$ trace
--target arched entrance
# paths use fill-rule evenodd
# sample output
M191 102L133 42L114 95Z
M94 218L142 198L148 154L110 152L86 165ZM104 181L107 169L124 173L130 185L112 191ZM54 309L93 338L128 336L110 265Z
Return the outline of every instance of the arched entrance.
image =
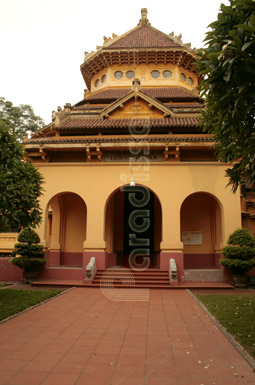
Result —
M52 265L82 266L83 244L86 238L86 217L87 213L86 204L80 196L74 193L68 192L62 193L55 196L49 201L46 212L47 217L46 220L46 238L49 250L53 257Z
M115 265L129 267L133 267L130 265L131 257L135 259L136 263L142 266L145 255L150 261L148 267L155 268L158 266L162 228L162 220L161 205L156 195L150 190L143 186L137 186L133 187L127 186L114 191L109 198L106 205L105 216L105 237L108 266Z
M222 218L220 205L217 199L211 194L203 192L199 192L189 195L184 201L181 207L181 239L184 245L184 268L212 268L217 267L218 251L220 248L220 243L222 240Z

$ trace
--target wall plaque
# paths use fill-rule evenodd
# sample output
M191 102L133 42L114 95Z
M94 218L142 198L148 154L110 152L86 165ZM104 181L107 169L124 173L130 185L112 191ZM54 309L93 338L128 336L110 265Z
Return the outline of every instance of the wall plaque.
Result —
M182 241L184 244L185 245L202 245L202 231L183 231L182 234Z
M130 151L105 151L104 154L104 161L107 162L162 162L163 160L163 153L160 151L155 151L151 152L147 155L144 155L143 151L139 152L141 153L137 155L132 154Z

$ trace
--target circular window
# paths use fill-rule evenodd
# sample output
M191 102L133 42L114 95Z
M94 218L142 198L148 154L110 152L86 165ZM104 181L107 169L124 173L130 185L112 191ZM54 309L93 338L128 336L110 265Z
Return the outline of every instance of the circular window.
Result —
M190 77L188 77L188 83L192 86L194 83L193 79Z
M133 71L128 71L126 72L126 76L129 80L130 79L134 78L135 74L135 72Z
M124 76L123 75L122 71L116 71L114 74L115 79L120 79Z
M101 82L104 83L106 79L106 75L104 74L101 79Z
M95 82L95 87L98 87L100 82L100 80L98 78Z
M172 72L168 70L164 70L166 71L163 71L163 77L167 79L171 78L172 76Z
M155 79L159 78L160 74L160 72L156 70L153 70L151 73L151 77Z
M186 80L186 77L184 73L182 73L181 72L180 77L183 82Z

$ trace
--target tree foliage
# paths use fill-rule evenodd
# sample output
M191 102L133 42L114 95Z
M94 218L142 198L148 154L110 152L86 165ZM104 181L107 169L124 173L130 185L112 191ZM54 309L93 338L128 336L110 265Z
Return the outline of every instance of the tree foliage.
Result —
M231 0L228 6L222 4L217 20L210 25L211 30L206 34L206 48L200 50L197 66L200 73L203 77L201 84L201 92L206 100L206 107L202 114L202 124L205 130L213 135L215 141L218 157L221 161L232 163L231 167L227 169L227 176L234 192L240 184L243 194L248 187L254 189L255 185L255 0Z
M0 119L7 124L11 132L15 134L19 141L23 141L26 133L31 134L29 135L33 134L44 126L44 122L41 117L35 115L33 109L30 105L21 104L20 106L14 106L12 102L6 100L2 97L0 97Z
M21 145L17 140L15 135L9 132L9 128L0 119L0 232L13 231L18 231L25 226L35 226L41 222L41 211L38 198L42 195L42 184L43 180L41 175L31 163L24 161L24 153Z

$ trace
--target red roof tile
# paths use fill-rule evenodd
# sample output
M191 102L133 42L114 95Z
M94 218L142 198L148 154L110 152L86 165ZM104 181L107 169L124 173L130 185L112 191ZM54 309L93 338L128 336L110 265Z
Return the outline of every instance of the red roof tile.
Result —
M118 99L124 96L132 90L130 89L108 89L106 90L101 90L103 91L96 93L98 94L93 94L88 97L85 98L84 101L99 100L100 100Z
M149 123L150 128L185 127L196 127L198 124L198 119L194 117L173 117L175 118L155 119L98 119L92 118L86 119L69 119L63 122L59 130L76 129L92 129L117 128L115 129L123 128L127 128L131 127L136 128L143 127Z
M30 139L29 142L25 142L27 147L31 144L43 144L80 143L95 143L128 142L126 143L133 142L188 142L213 142L212 137L206 134L183 134L181 135L175 134L171 135L151 135L133 137L132 135L107 136L71 137L62 137L42 138L38 138Z
M166 87L162 88L141 88L141 91L154 98L185 99L199 99L199 96L191 92L182 88L174 87ZM84 99L84 103L87 101L111 100L115 100L123 97L131 91L131 88L127 89L111 89L103 90L95 94L92 94L88 97ZM79 104L83 104L80 102L76 106Z
M172 98L191 99L189 98L195 99L199 99L199 96L191 92L192 91L184 90L183 88L173 87L168 87L163 88L144 88L140 90L152 97L157 98Z
M181 46L175 43L170 37L154 28L147 25L141 25L141 27L136 28L106 47L105 49L119 49L140 48L176 48Z

